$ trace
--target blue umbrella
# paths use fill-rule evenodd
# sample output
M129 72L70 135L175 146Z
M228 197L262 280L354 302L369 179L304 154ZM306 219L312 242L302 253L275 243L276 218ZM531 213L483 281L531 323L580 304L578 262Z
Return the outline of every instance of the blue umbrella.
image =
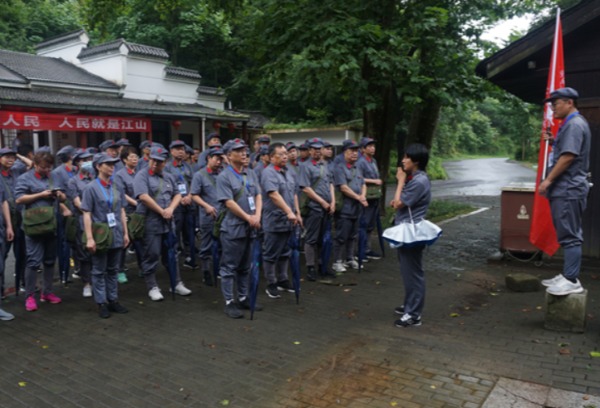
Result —
M187 225L187 236L191 261L191 265L195 268L196 266L196 247L195 243L196 235L196 211L195 207L190 207L186 213L185 221Z
M175 298L175 289L177 282L177 270L178 266L177 261L177 247L178 241L177 237L175 233L174 221L167 221L169 224L169 229L168 233L164 235L163 244L166 248L166 254L167 258L166 261L166 265L170 280L171 290L173 301Z
M363 262L366 258L366 251L368 244L367 224L366 219L363 212L360 218L359 232L358 237L358 260L359 270L358 268L359 274L362 269Z
M256 305L257 295L258 292L259 274L261 259L262 254L261 247L262 242L256 237L252 237L252 255L250 275L250 306L251 320L253 320L254 313Z
M220 265L220 259L221 247L220 240L213 236L212 250L213 264L213 279L215 287L218 287L218 280Z
M299 253L300 247L300 228L296 226L293 229L289 239L288 244L291 249L290 262L290 266L292 273L292 277L293 283L296 299L296 304L299 304L300 286L300 257Z
M331 255L332 248L333 244L332 240L331 231L332 227L331 216L327 214L325 217L325 224L322 243L321 252L321 264L322 272L327 271Z
M385 258L385 248L383 234L383 229L380 214L380 208L378 204L377 208L376 217L376 224L379 243L382 254Z

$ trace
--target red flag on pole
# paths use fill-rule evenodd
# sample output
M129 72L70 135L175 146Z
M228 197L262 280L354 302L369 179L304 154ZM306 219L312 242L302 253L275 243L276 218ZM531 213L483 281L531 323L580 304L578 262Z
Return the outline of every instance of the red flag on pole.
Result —
M553 113L550 102L544 104L544 117L540 139L540 150L538 158L538 164L536 182L536 187L533 212L529 238L531 243L544 252L551 256L556 252L560 245L558 244L556 233L552 220L550 207L548 199L544 196L538 194L538 189L541 182L546 176L546 170L548 163L548 155L551 148L548 143L544 138L545 133L551 131L553 136L556 136L561 121L553 119ZM560 9L557 12L555 33L546 92L546 98L550 97L550 93L557 89L565 87L565 77Z

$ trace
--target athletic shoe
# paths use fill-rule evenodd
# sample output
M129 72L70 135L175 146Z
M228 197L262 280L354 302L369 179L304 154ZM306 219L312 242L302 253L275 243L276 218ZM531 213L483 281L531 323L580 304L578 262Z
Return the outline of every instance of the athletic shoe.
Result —
M28 296L25 303L26 308L27 309L25 310L30 312L38 310L38 307L35 299L34 296Z
M92 297L92 289L91 285L87 284L89 285L84 286L83 291L83 296L84 298L88 298Z
M7 312L0 308L0 320L3 321L9 321L14 319L16 317L10 313Z
M134 255L135 253L135 249L133 247L129 247L127 250L127 254L130 255Z
M306 276L307 280L312 282L316 281L317 278L316 275L315 267L313 266L308 266L307 268L307 272Z
M359 269L359 265L357 261L353 259L349 260L348 260L344 263L344 267L348 268Z
M128 279L126 273L124 272L119 272L118 275L118 283L123 284L124 284L128 283Z
M561 276L562 279L560 280L552 286L551 286L546 289L547 293L557 296L563 296L571 294L583 293L584 289L581 285L579 279L574 283L565 278Z
M60 298L52 293L48 293L50 294L42 294L40 297L40 301L43 302L47 302L53 304L58 304L62 302L61 298Z
M176 285L175 289L175 293L182 296L187 296L191 294L193 292L187 288L183 283L184 282L180 282Z
M295 293L294 287L291 284L289 280L285 280L283 281L277 282L276 286L279 291L286 291L291 293Z
M365 258L362 261L363 265L364 263L368 263L369 261L369 260L366 256L365 254ZM354 260L358 262L359 258L360 257L356 256L355 255Z
M337 277L335 273L331 272L328 268L325 267L325 269L322 265L320 266L319 267L319 273L322 279L334 279Z
M406 313L404 313L405 308L404 305L400 305L402 306L399 306L394 309L394 313L398 315L402 316Z
M276 284L269 284L266 289L266 294L267 294L269 298L276 299L280 298L281 297Z
M378 253L375 252L371 250L368 250L366 254L367 258L370 259L377 260L382 258L382 256Z
M153 287L148 293L149 297L154 301L162 301L164 298L159 288L157 287Z
M224 311L227 316L234 319L239 319L244 317L244 316L243 312L239 309L235 303L235 302L231 301L230 303L226 304Z
M552 286L561 281L561 278L563 278L563 274L559 274L554 277L550 279L546 279L541 281L542 285L548 287Z
M250 303L248 298L243 299L245 300L240 301L239 300L237 304L239 309L250 310ZM258 304L260 303L255 303L255 307L254 310L257 311L262 311L263 309L262 305Z
M347 271L347 270L341 260L337 260L339 261L334 262L332 266L332 270L337 273L342 273Z
M420 317L413 317L412 315L408 314L404 314L400 319L395 321L395 327L399 327L420 326L422 324L421 319Z
M122 314L128 313L128 309L123 306L117 301L113 301L108 303L108 310L115 313Z
M185 268L192 269L196 269L197 267L196 265L192 263L192 258L190 257L186 258L185 259L183 265Z
M110 317L112 315L111 314L106 303L103 303L98 305L98 309L99 317L105 319Z
M81 276L79 274L79 270L75 271L71 275L73 279L81 279Z

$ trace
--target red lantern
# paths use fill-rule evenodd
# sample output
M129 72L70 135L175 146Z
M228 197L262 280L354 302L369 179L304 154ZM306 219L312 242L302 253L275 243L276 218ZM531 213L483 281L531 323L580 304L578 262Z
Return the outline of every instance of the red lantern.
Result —
M212 126L213 126L214 129L218 131L221 127L221 122L217 121L214 121Z
M181 121L178 120L174 120L172 123L173 126L177 131L181 125Z
M235 123L231 122L228 123L228 128L229 132L233 133L235 130Z

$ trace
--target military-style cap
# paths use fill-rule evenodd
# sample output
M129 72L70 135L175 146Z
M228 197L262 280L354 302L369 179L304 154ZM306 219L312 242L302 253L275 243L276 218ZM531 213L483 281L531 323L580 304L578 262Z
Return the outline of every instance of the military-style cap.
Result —
M350 140L349 142L344 144L342 148L343 151L345 151L349 149L358 149L359 147L359 145L354 141Z
M81 149L77 149L73 157L73 161L76 162L76 161L85 159L93 156L93 154L85 149L79 148Z
M269 143L271 142L270 137L266 136L261 136L257 139L258 143Z
M230 151L248 147L242 139L237 138L227 142L223 148L224 153L229 153Z
M0 149L0 157L7 155L15 155L16 157L16 151L13 150L13 149L6 147Z
M313 138L309 140L308 141L308 146L311 148L319 149L323 147L324 146L323 141L322 139L318 138Z
M71 156L75 153L76 149L72 146L71 145L67 145L58 150L57 155Z
M206 141L207 143L212 139L216 138L220 140L221 138L220 134L218 133L212 133L207 136Z
M181 140L174 140L176 141L172 141L169 145L169 149L170 149L177 147L185 147L185 142Z
M212 157L213 156L217 155L221 155L221 156L225 154L223 150L220 146L218 147L212 146L208 151L208 156Z
M259 150L259 156L268 155L269 153L269 147L267 146L261 146L261 148Z
M129 140L125 138L120 138L116 143L117 146L132 146L132 145L129 141Z
M153 145L151 149L150 156L150 158L156 160L160 161L164 161L166 160L168 156L168 152L164 147L160 146Z
M578 92L574 89L569 87L564 87L566 88L561 88L551 92L549 98L545 99L544 102L550 102L557 99L571 99L575 100L579 98L579 96Z
M43 152L47 153L51 153L51 150L49 146L41 146L34 152L35 154L39 153L43 153Z
M115 141L111 139L103 141L99 146L99 149L101 152L105 152L108 148L115 148L119 147L117 146Z
M100 152L102 153L97 153L93 158L93 163L94 167L104 163L110 163L114 164L120 160L111 156L104 152Z
M362 147L363 148L372 143L374 143L376 142L375 139L374 139L367 137L362 137L359 143L360 147Z
M89 147L85 149L85 150L93 155L99 152L98 148L94 147Z
M333 146L330 142L326 141L323 141L323 147L326 148L333 147Z
M140 151L144 150L146 148L151 148L153 146L153 142L148 140L143 140L139 146Z
M288 151L293 149L297 149L297 147L294 142L289 142L285 144L285 146Z

